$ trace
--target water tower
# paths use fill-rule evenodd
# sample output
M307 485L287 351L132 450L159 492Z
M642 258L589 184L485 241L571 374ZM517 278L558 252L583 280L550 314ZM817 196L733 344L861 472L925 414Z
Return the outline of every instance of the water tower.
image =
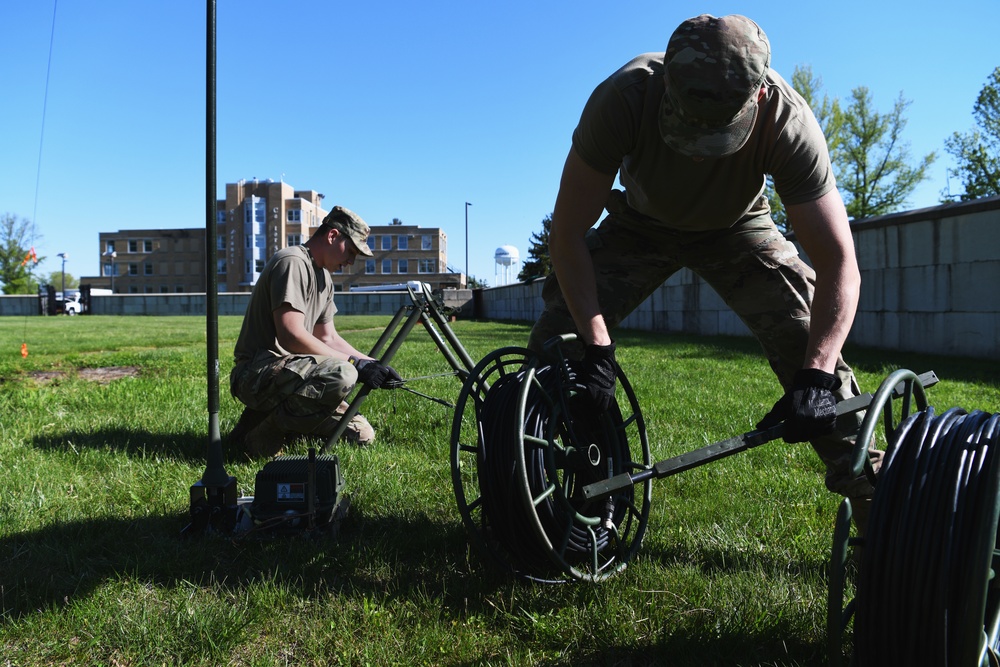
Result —
M500 286L516 282L518 273L519 254L516 247L509 245L503 245L496 249L495 254L495 286Z

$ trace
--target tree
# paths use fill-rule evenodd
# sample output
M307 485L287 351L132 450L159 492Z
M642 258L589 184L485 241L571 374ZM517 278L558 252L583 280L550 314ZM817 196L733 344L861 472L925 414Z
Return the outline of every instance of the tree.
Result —
M518 275L518 281L525 282L548 275L553 271L549 251L549 239L552 220L551 213L543 219L541 232L532 234L530 238L531 245L528 252L530 258L523 262L522 267Z
M821 79L813 75L811 68L797 66L792 75L791 84L810 106L825 136L839 189L850 217L857 219L890 213L901 208L920 182L927 178L927 171L937 156L933 152L923 157L917 167L910 166L909 146L900 139L907 122L902 113L909 104L901 95L890 113L882 115L873 109L871 95L866 87L857 87L852 92L852 103L844 110L838 100L829 98L825 93L820 99ZM788 229L784 208L769 177L766 191L773 218L781 230Z
M479 289L488 288L489 286L488 282L485 281L478 278L474 275L469 275L467 278L467 287L470 289Z
M831 153L838 182L849 216L855 220L895 212L901 208L920 182L926 179L929 167L937 157L933 151L923 157L917 166L910 166L909 145L901 140L907 122L903 114L909 103L900 95L890 112L883 115L873 109L871 95L867 87L861 86L852 90L852 100L843 114L843 122L839 136L841 141Z
M38 283L33 273L34 267L45 257L36 257L33 243L41 238L35 231L34 225L30 221L5 212L0 218L0 281L2 281L4 294L36 294L38 289Z
M63 282L63 273L60 269L49 273L45 283L53 286L58 290L62 290ZM65 275L65 286L67 290L71 289L75 289L79 287L79 279L76 278L71 274L67 272Z
M961 180L965 191L958 198L963 201L991 196L1000 195L1000 67L996 67L979 94L973 108L973 114L977 127L970 132L962 134L956 132L945 141L946 149L957 162L957 167L948 172Z

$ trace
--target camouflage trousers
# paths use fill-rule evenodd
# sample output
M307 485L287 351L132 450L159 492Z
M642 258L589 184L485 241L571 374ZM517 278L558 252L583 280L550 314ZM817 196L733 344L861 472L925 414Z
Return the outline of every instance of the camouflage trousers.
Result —
M335 413L357 382L357 369L349 362L318 355L300 355L280 356L265 350L257 353L253 359L237 362L230 375L230 388L232 395L251 409L273 414L275 425L287 433L310 434Z
M586 239L594 265L600 309L609 329L614 328L673 274L686 266L708 283L748 327L759 342L770 365L783 388L790 387L795 372L803 366L809 335L810 312L815 280L815 271L801 260L794 246L783 237L767 214L726 229L703 232L681 232L668 229L626 206L622 192L614 191L607 205L609 215L595 228L588 231ZM870 497L874 489L863 474L859 479L852 475L850 462L854 446L852 435L857 431L863 414L841 416L836 434L812 440L811 444L826 466L826 487L833 492L861 501ZM577 331L554 274L548 275L543 287L544 310L531 331L528 347L539 354L550 337ZM835 393L839 401L860 394L852 369L839 356L835 372L842 383ZM583 349L580 343L562 350L570 358L581 358ZM872 450L873 463L877 466L882 453Z

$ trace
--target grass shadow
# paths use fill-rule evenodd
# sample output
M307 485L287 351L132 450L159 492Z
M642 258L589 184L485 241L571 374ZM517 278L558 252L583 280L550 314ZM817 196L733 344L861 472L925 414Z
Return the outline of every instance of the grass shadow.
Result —
M107 449L134 458L143 458L152 457L189 462L207 460L208 435L189 433L178 433L174 434L154 433L147 430L130 428L103 428L90 431L69 430L60 434L46 434L33 436L28 442L35 448L50 452L54 452L86 449L103 450Z
M463 527L432 521L426 517L364 517L352 509L335 538L324 532L271 534L249 537L208 532L182 538L181 531L188 523L188 516L104 517L53 523L39 529L0 538L0 566L5 574L0 589L0 626L41 610L61 607L91 595L110 580L127 579L167 588L193 584L243 590L258 584L276 584L305 599L334 594L339 596L411 599L415 596L441 597L449 608L469 608L470 601L482 599L492 589L506 584L504 578L491 572L472 572Z

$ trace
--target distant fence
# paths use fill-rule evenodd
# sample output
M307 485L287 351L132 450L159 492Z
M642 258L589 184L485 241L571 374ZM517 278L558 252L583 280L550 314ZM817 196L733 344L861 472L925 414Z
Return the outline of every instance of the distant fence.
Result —
M862 275L860 306L848 341L862 346L958 356L1000 359L1000 196L879 217L851 223ZM750 335L748 329L707 284L688 270L682 270L666 281L622 323L622 327L654 331L715 335ZM475 291L476 316L484 319L534 321L542 311L541 280Z
M206 315L206 295L202 293L159 293L155 294L120 294L91 296L91 315ZM411 301L407 292L358 293L345 292L334 295L339 314L352 315L394 315L402 305L410 305ZM40 315L39 297L32 295L0 296L0 315ZM217 297L217 312L220 316L244 314L250 297L250 293L219 293ZM471 290L446 290L440 294L446 308L458 310L460 316L471 317Z

